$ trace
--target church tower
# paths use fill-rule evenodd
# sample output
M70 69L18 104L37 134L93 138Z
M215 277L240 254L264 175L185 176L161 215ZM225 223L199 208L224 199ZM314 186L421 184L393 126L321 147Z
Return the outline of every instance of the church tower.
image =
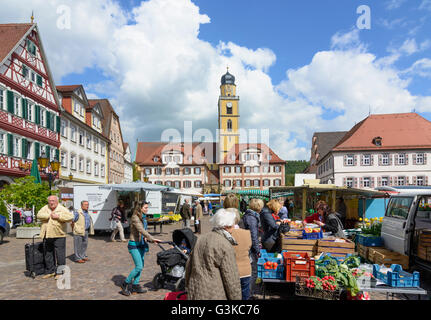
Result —
M218 117L219 139L219 162L222 163L226 155L232 148L234 145L239 143L239 98L236 93L235 77L228 72L222 76L220 89L221 91L218 103Z

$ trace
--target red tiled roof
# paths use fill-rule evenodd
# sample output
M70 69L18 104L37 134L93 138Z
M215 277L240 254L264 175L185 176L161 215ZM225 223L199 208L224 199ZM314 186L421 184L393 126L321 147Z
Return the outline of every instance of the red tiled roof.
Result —
M65 85L61 86L56 86L57 91L64 92L62 93L67 92L72 92L78 88L82 86L83 85Z
M401 113L397 114L389 114L371 115L354 126L340 141L331 151L336 151L373 150L408 149L431 148L431 122L416 113ZM382 137L382 146L379 147L373 144L373 139L377 137Z
M208 152L212 151L212 159L208 159L206 163L215 163L214 159L216 158L216 143L192 143L190 151L190 143L182 143L170 144L167 142L138 142L135 160L138 165L150 165L159 166L163 165L162 160L162 151L179 151L184 155L183 164L195 165L199 164L195 158L197 154L204 158L211 156L211 154L204 154L204 150ZM191 163L188 159L190 155L194 155ZM158 156L158 161L154 161L154 156ZM201 152L195 150L199 147L201 148ZM167 148L168 144L171 147ZM189 153L191 150L191 154Z
M21 40L26 33L34 24L22 24L0 24L0 61L7 57L8 55L19 41Z
M255 144L250 143L250 144L245 143L243 144L236 144L227 154L224 159L224 163L229 164L241 164L242 162L239 157L241 152L248 149L254 149L252 148L259 149L262 153L263 158L270 163L284 163L287 162L278 157L278 155L273 152L273 150L266 145L261 143ZM268 153L270 154L272 160L267 160ZM230 156L235 155L235 161L232 160Z

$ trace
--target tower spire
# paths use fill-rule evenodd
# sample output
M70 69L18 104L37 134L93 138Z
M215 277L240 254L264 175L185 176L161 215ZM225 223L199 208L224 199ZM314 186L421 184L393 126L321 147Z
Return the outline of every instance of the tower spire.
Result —
M32 9L31 21L32 25L34 22L34 12Z

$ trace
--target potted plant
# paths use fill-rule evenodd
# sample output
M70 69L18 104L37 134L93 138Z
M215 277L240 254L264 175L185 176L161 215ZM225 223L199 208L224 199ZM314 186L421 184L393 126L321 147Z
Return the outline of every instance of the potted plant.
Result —
M39 223L30 223L28 224L24 224L16 229L16 238L19 239L32 239L35 235L40 234L40 230L41 224Z
M383 246L383 239L381 236L382 223L383 219L382 217L380 218L375 218L367 219L367 218L362 221L362 217L360 220L361 222L360 226L361 228L361 232L358 236L358 243L365 246L369 246L378 247Z

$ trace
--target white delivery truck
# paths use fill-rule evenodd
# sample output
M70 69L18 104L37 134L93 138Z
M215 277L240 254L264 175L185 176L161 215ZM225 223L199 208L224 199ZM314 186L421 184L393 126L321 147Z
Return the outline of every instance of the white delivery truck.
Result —
M391 195L383 220L381 235L384 241L384 246L389 249L405 255L409 255L410 266L426 270L431 272L431 257L423 258L419 257L418 246L420 240L419 236L423 230L431 230L431 211L428 211L425 204L429 203L431 199L431 188L427 187L391 188L392 190L386 187L386 190L396 192Z
M112 210L117 206L117 202L121 193L123 197L128 194L131 198L150 201L148 215L159 214L166 214L170 212L178 213L185 199L189 199L189 203L191 203L194 193L166 187L140 182L132 182L134 183L103 185L74 185L74 208L77 209L81 207L81 201L85 200L89 202L89 213L93 220L95 231L110 231L111 225L110 219ZM128 208L129 214L137 202L131 201L131 206ZM130 223L126 222L122 226L127 229Z

